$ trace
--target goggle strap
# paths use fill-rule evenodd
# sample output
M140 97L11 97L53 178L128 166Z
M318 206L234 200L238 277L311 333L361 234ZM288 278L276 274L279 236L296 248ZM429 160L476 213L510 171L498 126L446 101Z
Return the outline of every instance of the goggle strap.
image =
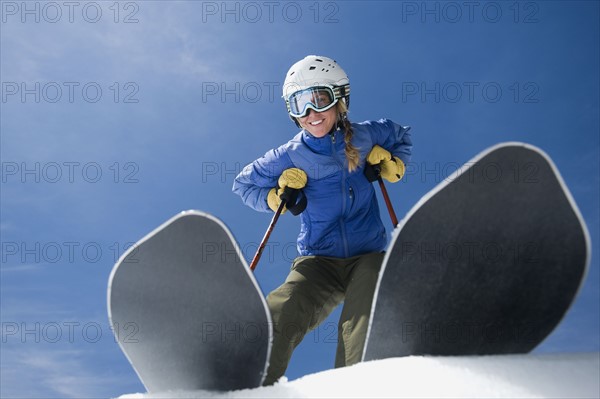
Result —
M349 84L346 85L333 87L333 92L336 99L340 99L350 95L350 88Z

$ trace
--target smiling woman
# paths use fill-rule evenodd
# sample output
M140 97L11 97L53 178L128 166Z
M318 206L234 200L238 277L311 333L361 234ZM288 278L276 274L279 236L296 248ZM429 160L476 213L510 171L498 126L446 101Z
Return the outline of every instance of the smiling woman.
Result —
M348 366L359 362L362 354L374 290L387 241L386 231L380 218L375 192L364 172L368 164L380 164L382 177L394 182L403 176L406 162L410 160L412 146L408 129L388 120L351 123L347 118L350 89L348 75L335 61L327 57L308 56L291 66L286 76L283 92L290 118L302 129L292 140L248 165L236 179L233 188L246 204L259 211L278 211L283 198L292 213L301 215L301 227L297 242L299 257L294 260L292 270L284 283L266 298L273 319L274 335L270 363L264 385L274 384L285 372L293 351L307 333L319 326L343 300L344 306L340 317L336 367Z
M308 250L325 254L337 248L345 258L341 223L331 222L325 215L355 216L371 190L359 180L372 131L389 131L390 122L353 123L383 117L419 128L413 136L417 150L401 182L387 188L400 218L423 196L482 149L504 140L528 141L546 150L554 159L581 210L592 235L593 257L586 285L565 320L537 352L596 352L600 350L600 117L599 1L264 1L36 1L0 0L0 102L0 246L5 259L0 265L0 317L6 342L0 342L0 397L112 397L145 389L105 326L102 340L93 344L80 337L69 343L67 328L59 343L35 342L36 334L7 336L7 327L32 328L36 323L106 321L106 281L116 257L149 230L179 211L194 208L213 213L230 226L247 258L251 258L272 214L249 211L230 190L234 179L250 161L300 135L281 151L272 152L248 170L247 177L264 172L264 190L247 196L266 212L272 212L264 198L277 185L283 160L306 155L308 208L297 218L282 215L256 273L266 295L284 282L290 270L302 218L302 236ZM347 172L345 148L346 127L320 138L286 120L285 102L278 100L288 68L307 54L337 56L351 83L352 102L348 116L361 163L355 173ZM332 367L340 308L302 340L285 373L290 380ZM65 379L56 378L54 365L36 367L28 354L40 356L50 350ZM356 242L372 230L352 230L349 250L363 251ZM57 391L48 384L60 380L71 393ZM382 221L391 230L386 213ZM510 173L523 172L522 164ZM342 179L349 184L342 193ZM318 111L310 108L311 119Z

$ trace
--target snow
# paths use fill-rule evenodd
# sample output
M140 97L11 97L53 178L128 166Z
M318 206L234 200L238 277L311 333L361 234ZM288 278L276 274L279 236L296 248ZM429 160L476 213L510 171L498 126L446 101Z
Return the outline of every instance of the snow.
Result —
M414 357L396 358L362 363L346 368L330 370L306 376L290 382L284 378L274 386L227 392L195 391L182 391L147 394L133 394L121 396L122 399L147 399L162 398L181 399L204 398L403 398L458 398L600 398L600 353L573 354L509 355L470 357Z

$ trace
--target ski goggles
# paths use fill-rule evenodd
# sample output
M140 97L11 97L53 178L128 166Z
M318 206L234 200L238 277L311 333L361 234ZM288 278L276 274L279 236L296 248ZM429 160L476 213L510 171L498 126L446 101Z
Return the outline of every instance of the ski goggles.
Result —
M298 91L290 95L288 99L287 99L288 111L291 116L297 118L304 117L308 112L308 108L318 112L323 112L333 107L342 96L340 91L340 87L318 86Z

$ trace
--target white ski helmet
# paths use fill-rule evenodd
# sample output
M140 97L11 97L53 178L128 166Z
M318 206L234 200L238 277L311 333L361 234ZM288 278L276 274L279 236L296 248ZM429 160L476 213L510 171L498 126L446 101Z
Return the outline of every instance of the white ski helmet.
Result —
M330 108L336 104L338 100L342 99L348 108L350 88L348 76L335 60L328 57L320 56L310 55L295 63L287 72L283 87L283 97L286 103L288 112L293 119L301 116L305 114L309 108L318 111L323 111ZM329 94L329 98L320 105L318 101L310 100L315 98L315 94L310 92L311 89L324 91Z

